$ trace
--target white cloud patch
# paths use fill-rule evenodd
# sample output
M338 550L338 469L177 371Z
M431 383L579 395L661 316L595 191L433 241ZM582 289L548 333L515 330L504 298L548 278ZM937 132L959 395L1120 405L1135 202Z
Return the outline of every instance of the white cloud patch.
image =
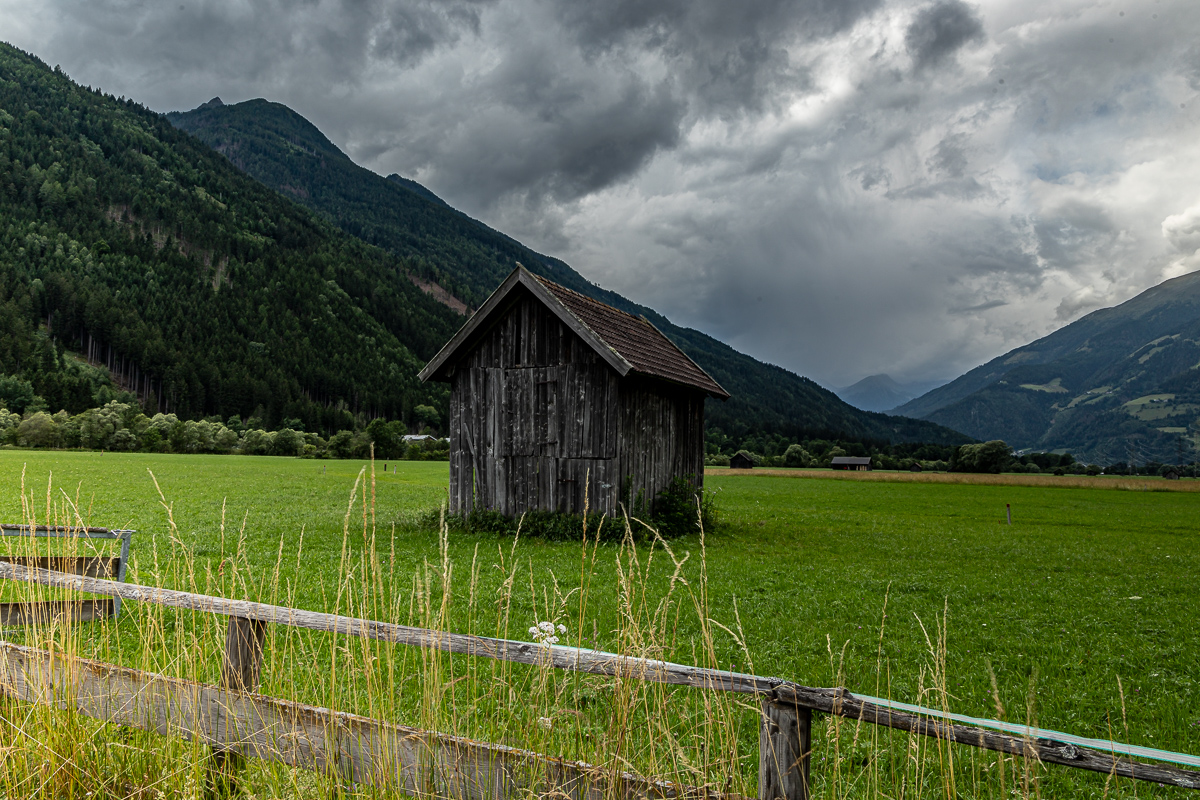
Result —
M262 96L295 107L368 168L414 177L461 209L549 254L564 258L588 277L756 355L836 386L884 371L901 380L948 378L1104 305L1121 301L1163 279L1200 266L1200 19L1191 0L1165 0L1120 8L1098 0L939 0L918 5L898 0L597 0L563 3L546 0L307 0L301 3L200 0L155 4L108 0L0 0L0 24L13 41L77 78L163 111L190 108L218 94L227 102Z

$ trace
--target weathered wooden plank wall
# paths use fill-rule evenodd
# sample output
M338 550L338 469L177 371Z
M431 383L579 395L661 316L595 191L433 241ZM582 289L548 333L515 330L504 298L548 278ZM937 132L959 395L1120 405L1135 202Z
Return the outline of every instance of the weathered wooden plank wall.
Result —
M616 515L626 482L648 501L677 475L703 476L703 393L652 380L632 377L621 378L582 340L540 302L523 292L456 365L451 378L450 427L450 512L459 513L488 508L511 516L530 509L581 513L586 506L591 511Z

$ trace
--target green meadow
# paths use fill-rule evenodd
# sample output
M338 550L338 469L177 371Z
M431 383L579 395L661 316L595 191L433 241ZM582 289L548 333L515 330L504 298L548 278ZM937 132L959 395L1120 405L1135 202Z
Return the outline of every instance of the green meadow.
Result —
M74 518L95 526L135 528L130 581L520 639L541 619L567 623L563 643L721 666L988 717L1177 751L1200 753L1200 590L1200 493L1069 487L839 480L717 473L705 478L720 513L716 529L669 541L670 554L643 536L634 555L617 544L556 543L451 533L443 551L435 518L447 481L446 463L364 462L183 455L0 451L0 518L7 521ZM321 663L341 646L317 636L279 644L264 668L262 692L327 705L336 693L347 710L393 714L412 724L447 725L480 738L503 737L530 724L518 714L500 731L483 719L461 729L453 709L431 710L428 690L391 698L383 712L368 691L344 687ZM133 609L116 625L98 624L82 635L81 654L211 681L219 663L221 624L178 619L150 637L144 619ZM905 753L905 736L856 734L840 749L813 757L817 796L923 796L883 787ZM1098 796L1135 790L1129 783L1106 788L1104 778L1048 766L1042 777L1048 792ZM511 684L548 692L547 707L605 708L601 690L578 682L551 690L534 678L513 678ZM752 708L733 708L737 755L730 769L747 775L751 795L757 745ZM984 756L955 785L966 796L1002 796ZM592 734L576 731L574 739L518 743L595 759ZM217 654L184 671L176 657L143 652L150 641ZM414 661L408 677L387 684L409 686L431 671ZM1174 796L1177 791L1139 783L1139 796ZM436 667L448 676L476 668L458 663ZM840 733L818 726L817 747ZM648 770L662 762L630 757L629 764ZM891 748L891 767L868 766ZM347 663L355 663L355 647L343 647ZM184 637L189 624L206 631Z

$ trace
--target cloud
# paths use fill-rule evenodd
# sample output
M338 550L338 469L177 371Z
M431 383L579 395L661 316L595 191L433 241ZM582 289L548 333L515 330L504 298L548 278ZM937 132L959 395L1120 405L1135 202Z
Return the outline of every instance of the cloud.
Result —
M724 0L599 0L558 4L558 19L586 54L635 49L657 55L687 87L696 105L708 111L726 114L777 108L782 98L810 87L808 72L801 60L793 58L797 44L834 35L851 27L880 6L882 0L744 0L735 3Z
M1171 215L1165 218L1161 225L1162 236L1180 253L1189 254L1196 252L1200 247L1200 202L1180 213Z
M287 104L311 120L351 157L382 174L396 172L420 181L458 208L579 269L586 277L758 356L836 386L884 371L901 380L948 378L1071 321L1095 306L1119 302L1171 275L1200 266L1196 242L1200 147L1200 23L1193 0L1168 0L1120 9L1098 0L935 0L915 6L902 0L318 0L182 0L159 5L117 0L0 0L0 23L8 36L82 82L137 99L160 111L190 108L218 94L228 103L259 96Z
M1104 306L1109 299L1106 294L1091 286L1086 286L1063 298L1055 310L1056 318L1062 321L1069 321L1079 316L1082 312Z
M983 23L974 10L961 0L941 0L919 11L905 32L905 43L917 69L935 66L954 54L967 44L985 38Z

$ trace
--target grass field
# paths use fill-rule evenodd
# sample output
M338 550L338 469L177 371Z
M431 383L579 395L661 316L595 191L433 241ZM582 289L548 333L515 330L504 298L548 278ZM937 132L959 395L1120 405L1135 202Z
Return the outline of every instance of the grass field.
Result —
M426 522L445 492L445 463L376 464L375 480L350 503L362 463L266 458L2 451L0 460L0 519L45 518L48 480L51 509L75 506L90 525L135 528L133 580L327 610L527 638L526 627L545 618L570 624L566 642L707 663L928 705L947 703L954 711L1185 752L1200 753L1200 599L1200 493L1073 484L955 483L907 479L793 479L790 475L710 473L705 482L716 494L722 524L708 535L703 579L698 535L671 542L689 585L671 582L674 564L662 553L631 558L616 545L600 545L584 560L579 544L503 541L493 536L452 536L442 557L437 530ZM454 709L431 709L427 692L411 692L377 707L368 690L331 679L320 660L336 643L303 637L288 640L266 667L262 692L451 727L473 735L509 736L547 708L588 700L600 690L574 684L549 690L533 676L511 680L544 696L522 715L507 707L505 725L456 720ZM219 660L219 625L179 619L151 637L132 613L112 631L101 625L84 635L84 650L121 663L211 680ZM865 735L813 762L819 796L876 796L887 779L863 775L874 756ZM1050 767L1042 778L1047 795L1104 795L1105 780ZM754 722L752 711L735 709L737 765L750 783L734 787L753 792ZM967 796L1002 796L984 758L957 791ZM346 571L371 572L363 515L373 496L377 581L347 581ZM575 739L523 743L593 758L599 745L577 730ZM216 654L212 660L143 652L146 640ZM906 738L888 734L875 748L903 761ZM705 626L686 593L705 592L707 615L729 629ZM1174 796L1175 791L1142 784L1138 796ZM944 626L944 666L936 658L938 629ZM661 763L629 754L634 767ZM414 664L405 682L430 673ZM150 472L171 508L172 527ZM946 689L942 701L929 692L935 683ZM1005 525L1005 504L1012 506L1013 524ZM891 796L923 796L910 787ZM607 699L591 706L601 716Z

